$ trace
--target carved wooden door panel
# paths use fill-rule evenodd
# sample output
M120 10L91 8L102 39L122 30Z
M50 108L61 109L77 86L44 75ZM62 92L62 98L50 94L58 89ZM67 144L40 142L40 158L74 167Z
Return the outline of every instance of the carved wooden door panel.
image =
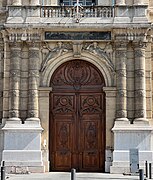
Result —
M79 171L104 171L105 158L105 96L101 88L104 86L104 80L103 78L95 67L85 61L76 60L63 64L55 73L51 81L51 86L53 87L53 91L50 96L50 108L51 106L50 115L50 153L49 153L51 165L51 170L60 171L69 171L73 168L75 168Z
M81 93L80 96L80 103L79 101L80 110L79 115L80 113L79 124L80 124L79 131L81 132L78 132L80 140L79 144L80 148L79 150L80 154L79 160L80 164L79 167L81 171L102 171L104 167L105 141L105 132L104 134L105 128L105 123L104 118L105 120L104 113L104 94L100 93Z
M75 107L76 101L75 96L72 92L71 94L65 93L64 94L60 93L54 93L51 98L52 102L52 113L51 132L52 135L51 140L51 157L52 169L54 170L58 170L65 171L70 169L72 164L71 159L72 161L72 155L74 147L74 139L75 123L74 125L75 117Z

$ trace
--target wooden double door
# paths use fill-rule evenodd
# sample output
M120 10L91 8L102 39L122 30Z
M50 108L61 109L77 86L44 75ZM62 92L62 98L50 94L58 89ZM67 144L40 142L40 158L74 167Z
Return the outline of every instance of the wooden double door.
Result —
M104 171L105 157L105 95L102 90L103 80L98 71L90 64L84 61L76 60L65 64L61 67L55 73L51 82L52 88L53 86L53 91L50 96L50 154L49 152L51 166L51 170L60 171L70 171L71 168L75 168L79 171L88 171L93 172ZM90 77L88 77L88 81L84 79L82 82L82 75L89 74L85 71L87 66L87 70L90 70ZM93 78L97 77L98 74L98 78L96 82ZM65 77L70 75L66 73L72 73L70 77ZM86 68L80 70L76 68ZM91 74L92 72L96 72L96 74ZM90 82L92 78L93 82ZM77 79L77 82L74 81Z

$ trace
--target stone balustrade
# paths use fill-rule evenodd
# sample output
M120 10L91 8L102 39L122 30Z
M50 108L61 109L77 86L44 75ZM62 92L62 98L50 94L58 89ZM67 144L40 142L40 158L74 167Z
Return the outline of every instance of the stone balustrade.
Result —
M41 17L52 17L50 18L59 17L75 17L76 13L76 9L72 6L43 6L45 7L41 7ZM79 8L79 13L81 17L96 17L109 18L114 16L114 8L110 6L84 6L81 8Z
M83 6L81 9L80 7L78 12L76 11L76 7L72 6L37 6L33 4L34 5L28 6L24 6L14 5L8 6L9 10L9 14L8 19L13 17L17 18L19 17L24 19L26 14L26 17L32 17L51 18L65 18L67 17L72 18L76 18L76 16L80 18L107 18L107 19L115 17L124 17L129 17L129 13L131 14L130 17L137 17L142 19L142 17L146 17L146 10L148 6L146 5L134 4L136 5L132 7L130 6L126 6L122 4L118 4L118 6ZM140 7L141 5L141 11L142 12L138 11L138 7ZM125 16L123 16L123 12L125 12L124 15Z

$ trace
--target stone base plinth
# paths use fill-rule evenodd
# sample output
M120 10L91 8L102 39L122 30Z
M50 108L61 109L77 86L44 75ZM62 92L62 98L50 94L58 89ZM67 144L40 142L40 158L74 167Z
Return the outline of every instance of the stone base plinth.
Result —
M112 129L114 133L114 144L113 161L112 165L110 168L110 172L113 173L130 173L130 157L129 153L130 149L138 149L139 151L139 164L141 168L144 168L145 161L152 162L153 160L153 151L151 147L152 147L152 128L149 124L149 123L144 122L143 124L143 122L139 124L124 124L118 125L120 124L115 124L114 128Z
M110 173L118 174L119 173L130 173L130 163L129 159L130 159L129 155L129 151L119 150L118 151L114 151L113 154L113 159L114 157L112 165L110 168ZM145 169L145 163L146 161L151 162L153 161L153 151L139 151L139 167Z
M6 171L9 173L14 173L39 172L44 172L45 170L43 163L42 157L41 144L41 135L42 129L39 122L30 122L23 124L15 124L6 122L6 123L2 130L3 130L4 138L4 149L2 153L2 160L5 161L6 165Z
M105 152L105 172L110 172L110 166L112 166L113 154L113 153L112 149L107 149Z

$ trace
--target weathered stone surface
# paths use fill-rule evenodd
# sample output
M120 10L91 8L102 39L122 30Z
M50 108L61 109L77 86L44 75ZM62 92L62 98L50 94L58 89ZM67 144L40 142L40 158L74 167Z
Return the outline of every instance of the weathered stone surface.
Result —
M0 132L0 160L6 160L7 170L14 173L26 173L29 171L38 171L43 172L45 167L47 172L49 169L49 149L51 148L49 144L49 135L51 131L49 127L50 119L50 94L53 90L50 86L50 80L58 67L67 61L79 59L90 62L98 68L105 80L105 87L103 89L106 95L106 126L105 128L106 138L105 171L115 173L129 171L129 162L128 158L129 148L140 148L141 163L145 160L152 161L152 132L153 128L152 111L153 103L152 98L153 80L152 76L153 62L153 48L152 39L153 31L150 22L153 21L153 4L152 0L149 1L149 7L147 7L148 0L116 0L116 6L111 0L105 1L98 0L98 6L92 6L91 9L86 7L80 10L83 14L80 13L77 20L75 15L66 17L64 10L59 12L57 7L58 3L57 0L51 1L46 1L43 8L39 4L38 0L29 1L13 0L8 2L8 13L6 6L6 0L0 0L0 120L2 120L2 126ZM100 39L91 37L77 37L82 32L90 32L103 33L111 32L109 38ZM59 38L63 32L70 33L76 33L75 39L69 38ZM53 32L59 36L52 39L45 39L45 32ZM111 5L115 5L113 10ZM70 13L73 8L69 8ZM107 5L111 7L102 7ZM90 10L95 7L94 11Z

